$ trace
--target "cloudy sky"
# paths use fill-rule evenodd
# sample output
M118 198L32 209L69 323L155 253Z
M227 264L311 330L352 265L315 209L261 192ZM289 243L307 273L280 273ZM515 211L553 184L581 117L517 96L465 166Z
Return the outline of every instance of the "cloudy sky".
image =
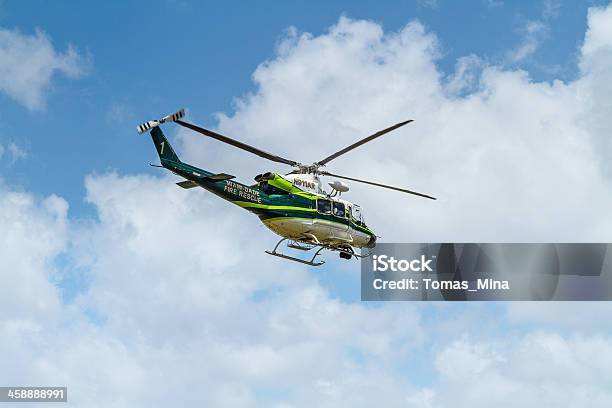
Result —
M147 165L157 159L149 138L135 134L136 124L187 107L189 119L298 161L314 161L374 131L408 118L415 122L334 162L332 171L413 188L440 197L436 203L354 185L348 197L364 206L368 223L386 242L611 242L612 168L607 160L612 152L612 7L604 2L529 2L424 0L388 2L382 7L356 2L220 6L186 1L131 2L93 7L82 3L0 2L0 229L0 385L68 385L70 407L224 406L235 407L389 406L416 407L612 406L612 327L607 323L612 309L607 303L360 303L358 265L328 256L328 264L315 270L264 255L277 238L254 217L202 191L176 188L176 178ZM259 172L288 170L168 125L166 131L184 160L209 170L228 172L246 182Z

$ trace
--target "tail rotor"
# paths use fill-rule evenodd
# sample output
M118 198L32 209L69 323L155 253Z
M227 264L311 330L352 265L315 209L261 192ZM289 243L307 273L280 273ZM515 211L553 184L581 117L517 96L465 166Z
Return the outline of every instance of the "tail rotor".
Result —
M168 122L174 122L182 118L185 114L184 109L182 109L170 115L168 115L158 120L153 120L145 122L137 126L137 130L139 134L141 134L153 128L157 127L161 124Z

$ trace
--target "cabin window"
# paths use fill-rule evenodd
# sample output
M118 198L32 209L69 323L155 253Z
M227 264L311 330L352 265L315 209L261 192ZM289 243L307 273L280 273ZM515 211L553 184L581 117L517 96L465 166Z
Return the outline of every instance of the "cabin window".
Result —
M322 199L318 199L317 202L317 211L324 214L328 214L331 213L331 207L332 209L331 201Z
M333 210L332 212L334 216L344 218L345 216L345 206L343 203L337 202L333 202Z

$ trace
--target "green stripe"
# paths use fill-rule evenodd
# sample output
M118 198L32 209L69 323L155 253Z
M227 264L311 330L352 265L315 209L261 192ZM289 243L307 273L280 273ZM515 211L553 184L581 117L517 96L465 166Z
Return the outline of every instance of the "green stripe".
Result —
M288 206L279 206L262 204L242 201L234 201L234 204L238 205L244 208L258 208L268 210L291 210L298 211L315 212L318 210L304 207Z
M366 234L371 235L375 235L369 229L355 224L351 222L350 225L342 222L331 220L319 217L312 218L308 217L300 217L292 216L286 215L288 216L282 216L267 218L261 218L261 221L265 223L266 222L287 219L312 220L314 219L334 223L345 226L349 226L353 229Z

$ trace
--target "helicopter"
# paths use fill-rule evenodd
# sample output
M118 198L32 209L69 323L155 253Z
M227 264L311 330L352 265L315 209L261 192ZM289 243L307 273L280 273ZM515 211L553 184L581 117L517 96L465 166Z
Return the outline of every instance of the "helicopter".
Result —
M342 193L349 191L349 186L342 181L337 180L327 183L331 188L330 193L324 190L321 177L331 177L380 187L435 200L432 196L406 189L332 173L322 169L331 161L358 147L413 121L406 120L372 134L318 161L308 165L267 152L229 137L182 120L186 112L182 109L177 112L157 120L150 120L136 127L139 134L149 131L162 164L150 166L165 168L186 180L175 183L185 189L201 187L226 200L257 215L265 226L281 237L274 248L265 252L271 255L313 266L321 266L325 261L316 259L324 249L338 252L340 257L347 260L366 257L360 250L364 248L374 248L379 237L366 225L362 209L359 205L341 198ZM161 130L160 125L171 122L203 135L277 163L292 166L293 170L286 174L267 172L254 176L256 184L248 185L234 181L235 176L224 173L216 173L196 167L181 161ZM305 251L316 250L310 259L304 259L278 252L278 248L284 241L290 249ZM359 255L354 249L360 249Z

